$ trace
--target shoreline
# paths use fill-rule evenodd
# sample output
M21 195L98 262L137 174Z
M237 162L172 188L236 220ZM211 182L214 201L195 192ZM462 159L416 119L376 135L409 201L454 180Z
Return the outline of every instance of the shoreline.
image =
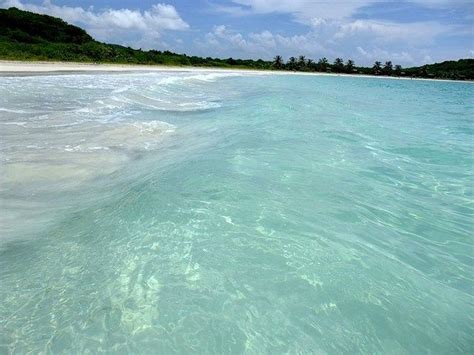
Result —
M317 76L346 77L355 77L381 79L404 80L414 80L444 82L471 83L474 81L464 80L402 77L369 75L363 74L328 73L318 72L302 72L243 69L208 67L175 66L157 65L124 64L92 63L68 62L26 61L0 60L0 77L5 76L22 76L45 75L62 75L84 73L109 73L132 72L227 72L244 73L262 75L284 75Z

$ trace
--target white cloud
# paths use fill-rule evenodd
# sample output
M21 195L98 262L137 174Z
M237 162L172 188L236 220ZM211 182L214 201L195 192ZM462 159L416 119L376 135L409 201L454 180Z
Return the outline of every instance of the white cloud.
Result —
M365 39L383 43L394 42L403 42L407 45L415 43L423 43L432 42L437 36L450 30L452 27L433 22L397 23L385 21L363 20L357 20L350 22L339 24L339 30L335 33L334 38L338 39L342 39L350 37L355 37L359 40Z
M229 57L236 56L241 57L271 59L277 54L293 54L314 55L315 53L332 52L324 48L319 44L311 33L303 35L284 36L279 34L274 34L267 30L261 32L245 35L231 29L224 25L214 26L212 31L206 34L203 41L196 40L198 47L202 49L203 54L211 51L223 57Z
M319 18L332 19L345 18L353 14L356 9L380 0L340 0L326 1L304 0L231 0L234 3L242 6L240 11L247 10L248 13L256 13L260 14L271 13L288 13L293 15L299 21L307 23L313 18Z
M233 56L270 59L279 54L285 57L303 55L315 59L325 56L331 59L337 57L350 58L363 65L369 65L376 60L384 61L391 60L395 63L406 66L418 64L428 61L433 61L430 56L432 44L440 34L450 31L450 27L430 22L422 22L406 24L399 24L385 21L357 20L353 21L345 20L325 20L321 19L305 33L297 35L286 36L281 34L275 34L267 30L256 33L243 34L224 25L214 26L213 30L205 35L203 40L197 42L202 54L211 52L224 57L229 57Z
M164 4L154 4L150 9L143 11L127 9L107 9L95 12L93 6L86 9L79 7L61 6L53 4L50 0L45 1L40 5L23 2L19 0L0 0L0 7L8 8L13 6L21 9L53 16L61 18L70 23L78 25L84 28L92 35L101 41L123 39L120 43L129 42L146 42L146 40L157 40L163 31L176 30L185 30L190 27L180 16L176 10L172 5Z
M433 61L432 57L429 55L425 55L423 59L423 63L432 63Z
M388 2L385 0L328 0L323 1L315 0L230 0L235 6L217 6L216 9L230 14L241 15L250 14L285 13L293 15L298 20L306 23L310 22L312 18L337 19L348 18L358 10L363 7L378 3L382 4ZM474 11L472 0L405 0L404 2L408 4L417 4L429 8L442 8L446 9L459 8L469 8Z
M294 21L320 31L326 27L332 27L336 24L346 24L340 30L339 37L347 36L351 34L364 35L364 33L371 33L379 38L384 37L386 42L403 38L410 41L420 41L426 38L432 38L448 30L447 26L443 26L433 21L404 23L369 20L363 20L355 21L353 17L361 8L373 5L383 6L388 0L329 0L325 1L311 0L231 0L234 6L221 7L217 6L215 10L237 15L281 13L290 15ZM403 3L416 5L431 9L460 10L468 15L474 13L474 0L404 0ZM473 28L468 28L471 33Z
M410 2L416 3L430 8L453 8L469 6L473 6L472 0L411 0Z
M274 44L269 46L268 45L272 40L272 36L270 32L267 31L261 34L252 34L245 39L242 34L232 30L223 25L213 26L213 30L205 35L205 41L197 41L199 47L204 48L211 49L219 55L233 57L231 56L248 55L252 52L251 56L260 55L265 57L270 54L270 47L276 48ZM265 42L265 47L259 44Z
M307 26L308 30L303 34L290 36L272 35L273 39L265 41L261 40L257 41L254 35L243 36L243 40L247 43L258 42L261 46L253 56L271 52L272 57L277 52L284 55L297 55L298 53L313 57L324 56L341 56L350 57L366 64L377 56L387 58L392 54L394 59L402 64L420 64L428 52L440 52L434 47L443 36L464 35L463 33L471 30L460 24L444 24L434 21L423 21L401 22L371 19L354 19L354 15L363 7L374 5L382 6L387 0L330 0L326 1L304 0L231 0L232 5L225 7L216 7L215 10L238 16L247 15L260 15L274 13L287 14L296 22ZM427 8L445 9L464 8L472 7L472 0L405 0L406 4L413 4ZM359 51L358 47L365 48L366 56ZM221 39L219 45L223 48L227 48ZM276 48L270 52L275 42Z
M405 51L397 52L389 51L378 48L374 48L367 50L359 46L355 49L357 49L357 53L361 55L364 58L371 62L378 61L384 62L389 60L397 63L410 64L414 64L415 60L412 55Z

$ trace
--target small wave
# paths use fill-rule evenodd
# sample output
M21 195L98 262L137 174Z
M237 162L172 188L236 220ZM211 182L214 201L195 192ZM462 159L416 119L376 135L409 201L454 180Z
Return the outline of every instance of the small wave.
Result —
M14 125L24 127L26 127L27 123L28 122L2 122L3 125Z
M221 107L221 106L218 102L202 100L197 101L191 100L187 102L178 102L136 93L128 93L125 95L117 96L113 96L112 99L123 103L139 105L153 110L173 112L184 112L201 111L213 109Z
M173 125L169 123L161 121L145 121L141 122L135 122L131 124L136 127L140 132L153 132L157 131L164 132L174 132L176 127Z
M114 90L113 91L114 94L125 92L131 89L131 87L129 86L123 86L125 87L121 87Z
M189 77L189 79L210 82L216 81L217 79L231 77L239 77L244 76L244 74L238 73L211 73L207 74L200 74Z
M4 112L20 114L26 114L31 113L33 112L29 111L15 109L1 108L0 106L0 112Z
M216 81L217 79L229 77L240 77L245 75L241 73L206 73L204 74L196 74L184 76L177 76L167 77L162 79L157 83L163 85L180 83L180 82L193 80L197 81L212 82Z
M118 148L124 149L129 151L144 150L151 150L158 146L162 141L164 136L175 131L175 126L166 122L158 121L137 121L133 122L122 122L113 124L109 126L99 135L93 139L87 142L87 148L101 146L101 147Z
M155 121L116 122L95 126L91 126L91 130L99 131L98 134L90 136L86 139L82 139L74 144L58 145L53 148L72 153L77 152L86 153L119 148L123 152L129 151L150 150L155 148L162 140L164 136L175 131L175 126L165 122L155 120ZM89 130L81 128L81 132Z
M111 148L104 146L94 146L84 147L80 145L74 146L66 145L63 149L64 151L71 152L84 152L102 150L108 150Z

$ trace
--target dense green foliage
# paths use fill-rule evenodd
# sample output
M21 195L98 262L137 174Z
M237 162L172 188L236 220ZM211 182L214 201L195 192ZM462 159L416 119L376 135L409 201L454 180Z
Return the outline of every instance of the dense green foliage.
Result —
M45 60L87 62L170 65L187 66L198 66L299 71L316 72L354 73L367 74L452 79L465 79L474 80L474 59L462 59L458 61L450 61L417 67L402 69L400 65L394 65L389 61L384 63L376 62L372 68L356 67L354 62L350 59L344 62L343 58L336 58L332 64L325 58L314 61L303 56L292 57L285 63L281 56L276 56L274 61L233 59L205 58L154 50L144 51L118 45L102 43L95 40L82 29L68 24L61 19L20 10L16 8L0 9L0 59L23 60Z
M409 75L439 78L445 79L449 79L474 80L474 59L461 59L457 61L446 61L441 63L431 64L420 67L407 68L403 70Z
M87 34L84 30L78 27L69 25L61 19L45 15L40 15L29 12L19 10L15 8L11 8L7 10L0 10L0 34L3 38L10 39L17 42L30 43L28 44L49 42L58 43L64 43L83 44L94 40Z
M463 59L456 61L449 61L416 67L407 68L403 69L399 64L395 65L390 61L383 63L376 61L372 68L362 67L356 67L354 61L349 58L345 63L342 58L336 58L332 64L325 58L321 58L316 62L310 59L306 59L302 56L297 59L291 56L285 64L280 56L276 56L273 62L272 68L282 70L302 71L311 72L324 72L371 75L379 75L403 77L432 78L466 80L474 80L474 59Z

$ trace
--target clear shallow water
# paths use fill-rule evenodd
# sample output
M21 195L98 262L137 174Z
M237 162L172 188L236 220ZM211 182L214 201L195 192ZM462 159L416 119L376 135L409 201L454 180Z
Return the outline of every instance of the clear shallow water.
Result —
M0 78L0 206L1 210L0 273L0 353L51 352L172 353L421 353L465 353L473 350L473 178L474 88L472 84L337 77L275 76L200 73L131 73Z

